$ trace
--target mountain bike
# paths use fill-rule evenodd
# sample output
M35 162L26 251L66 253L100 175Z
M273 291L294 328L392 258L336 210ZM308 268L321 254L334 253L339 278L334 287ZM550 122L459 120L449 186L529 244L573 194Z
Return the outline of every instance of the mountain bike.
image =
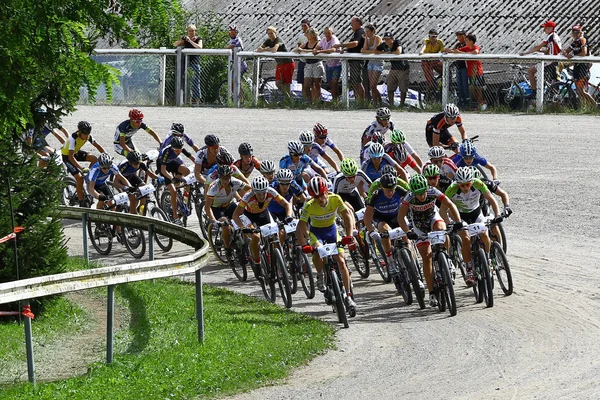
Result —
M385 283L390 283L392 279L391 275L389 273L389 268L383 247L383 245L380 238L375 240L371 238L365 226L362 231L367 245L369 254L372 260L380 275Z
M506 296L510 296L513 292L513 281L510 267L504 248L506 242L504 237L501 245L498 241L498 237L494 228L500 227L502 234L504 231L501 227L501 223L495 223L490 221L488 228L488 232L491 242L489 261L494 272L494 275L498 281L502 290ZM504 219L508 217L503 214Z
M484 247L483 243L480 237L480 233L487 232L489 223L475 223L467 225L467 230L470 237L471 245L471 255L473 266L473 273L477 282L473 287L473 292L477 303L481 303L485 299L486 307L493 307L493 286L492 275Z
M313 270L307 255L302 252L302 248L297 243L295 232L297 227L298 220L294 219L293 221L283 226L286 232L286 239L283 245L284 258L285 258L291 280L291 293L294 294L296 293L299 281L307 298L312 299L315 295L315 282Z
M349 251L352 262L359 275L363 278L367 278L370 274L369 260L370 256L369 247L365 239L366 230L359 229L359 232L355 236L357 244L356 248L349 249ZM357 228L361 226L364 218L365 208L364 208L355 212L355 216L357 224Z

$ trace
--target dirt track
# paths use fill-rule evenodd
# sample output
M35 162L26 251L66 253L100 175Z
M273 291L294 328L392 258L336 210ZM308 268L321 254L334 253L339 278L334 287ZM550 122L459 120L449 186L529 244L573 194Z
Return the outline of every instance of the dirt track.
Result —
M242 399L285 399L342 398L346 399L451 398L597 398L600 394L597 376L599 361L598 340L600 299L597 288L598 240L596 233L599 217L597 148L594 144L598 118L586 116L488 115L465 114L465 127L470 135L480 134L479 151L498 167L502 185L509 193L514 214L505 224L509 241L509 255L515 282L515 293L506 299L496 292L495 305L491 310L475 304L470 290L457 280L458 316L451 318L432 309L419 310L414 306L406 307L390 285L384 285L379 277L374 275L365 280L355 275L355 293L360 312L350 323L350 329L338 331L338 350L329 352L297 371L283 385L264 388L238 397ZM357 157L360 133L373 118L374 111L348 112L261 110L145 108L147 123L163 136L172 121L182 122L197 142L207 133L217 133L225 146L234 151L242 140L250 141L261 159L279 160L286 150L285 143L316 122L322 122L328 127L332 138L347 155ZM78 119L86 119L94 124L93 135L111 152L114 127L127 117L127 109L122 107L84 107L63 122L72 131ZM395 112L392 119L407 133L408 140L421 154L425 155L424 125L430 114ZM240 284L228 270L212 265L203 272L206 281L246 293L261 295L256 281ZM299 293L294 296L294 310L335 322L334 316L319 295L309 302ZM69 244L72 253L80 253L79 224L72 224L67 233L73 237ZM151 136L140 133L134 139L139 148L146 150L153 146Z

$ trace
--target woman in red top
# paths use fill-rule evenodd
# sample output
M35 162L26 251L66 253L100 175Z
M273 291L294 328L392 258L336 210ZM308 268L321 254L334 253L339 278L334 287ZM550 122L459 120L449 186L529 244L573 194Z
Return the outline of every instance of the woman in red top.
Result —
M469 90L471 95L477 102L481 110L483 111L487 109L487 103L483 96L482 87L485 86L485 81L483 75L483 71L482 62L479 60L466 60L467 67L467 71L469 79ZM473 34L467 34L465 37L466 46L455 49L444 49L444 52L451 53L480 54L481 50L480 47L475 44L476 40L476 36Z

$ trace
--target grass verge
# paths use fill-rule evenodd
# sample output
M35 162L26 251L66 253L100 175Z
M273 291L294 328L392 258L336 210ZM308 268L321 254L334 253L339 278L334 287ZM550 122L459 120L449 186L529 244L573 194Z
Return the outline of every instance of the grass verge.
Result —
M55 382L38 384L36 388L26 383L1 387L0 398L21 399L45 399L136 398L189 398L230 394L263 386L285 377L292 368L303 364L333 345L333 328L327 324L287 310L260 300L209 286L204 287L205 325L205 343L198 344L195 311L194 286L175 280L159 280L118 286L116 293L127 301L132 312L132 321L127 337L130 346L115 356L115 362L110 366L100 363L93 364L86 375Z

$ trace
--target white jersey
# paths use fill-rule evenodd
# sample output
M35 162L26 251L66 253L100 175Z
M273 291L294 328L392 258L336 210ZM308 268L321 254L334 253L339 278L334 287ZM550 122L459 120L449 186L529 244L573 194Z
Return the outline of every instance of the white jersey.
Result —
M385 134L389 131L394 131L394 125L393 121L389 120L386 127L382 126L376 119L367 127L363 133L362 139L367 138L370 140L375 132L380 133L383 137L385 143Z
M358 170L354 182L352 183L349 182L342 172L340 172L334 177L332 187L333 185L332 191L336 194L348 194L358 190L357 189L362 183L363 190L368 191L372 182L368 176L361 170Z
M240 180L232 177L228 185L229 193L227 193L227 187L222 185L220 180L217 180L211 183L206 193L206 197L213 198L213 202L212 206L215 207L225 206L229 204L233 199L237 191L244 187L246 184Z

